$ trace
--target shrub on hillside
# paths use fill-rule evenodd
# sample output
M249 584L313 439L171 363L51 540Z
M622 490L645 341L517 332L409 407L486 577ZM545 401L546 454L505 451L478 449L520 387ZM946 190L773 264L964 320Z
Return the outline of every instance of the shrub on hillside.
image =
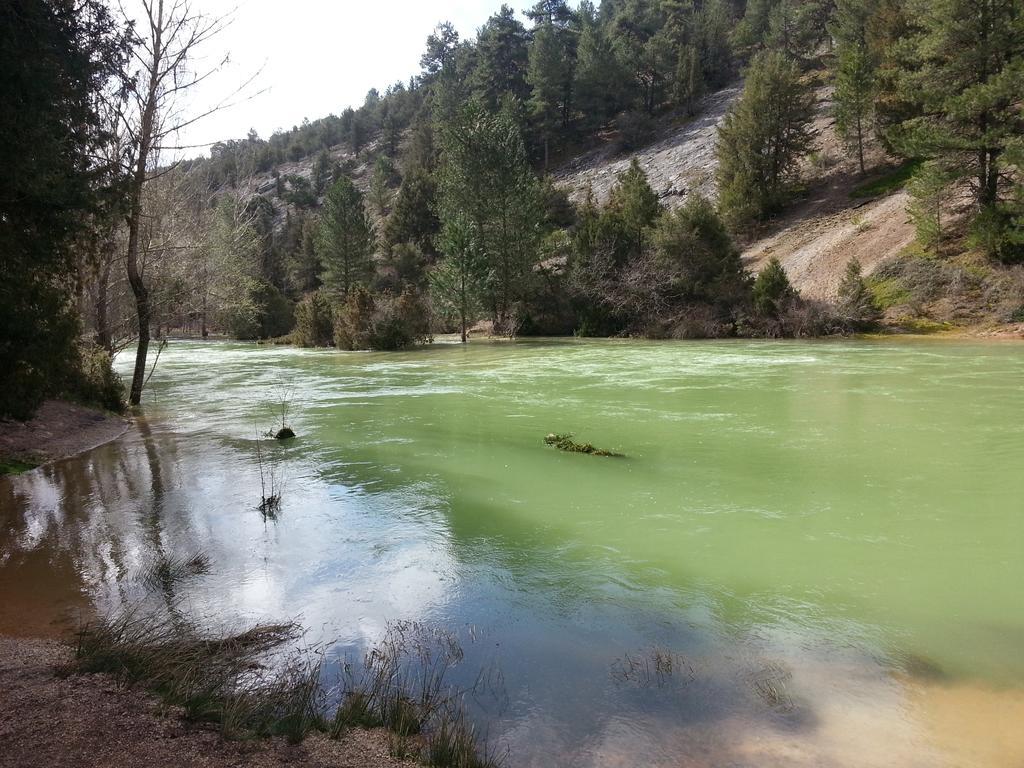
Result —
M874 297L863 278L860 263L855 259L851 259L847 264L843 278L839 285L837 307L840 318L853 330L863 330L872 327L880 317L881 313Z
M618 149L623 152L639 149L648 144L654 135L655 128L653 119L644 112L636 111L622 113L615 121L614 126L619 134Z

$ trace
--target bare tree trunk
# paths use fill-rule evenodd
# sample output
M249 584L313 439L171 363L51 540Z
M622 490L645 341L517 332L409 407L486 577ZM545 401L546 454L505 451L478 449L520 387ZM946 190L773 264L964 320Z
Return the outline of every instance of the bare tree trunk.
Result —
M151 27L153 37L147 91L139 126L138 149L130 192L128 219L127 271L130 286L135 298L138 327L138 343L129 398L130 406L140 405L145 376L150 334L151 308L149 301L149 292L144 282L139 266L139 242L143 203L142 199L147 173L147 166L154 136L161 65L163 61L162 35L163 31L163 0L158 0L157 17Z

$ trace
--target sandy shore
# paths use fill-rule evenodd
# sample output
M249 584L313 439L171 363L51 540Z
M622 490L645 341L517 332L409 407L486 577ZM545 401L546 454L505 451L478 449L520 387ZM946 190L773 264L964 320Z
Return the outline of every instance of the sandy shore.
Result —
M383 731L352 730L339 740L332 740L314 733L299 745L290 745L282 739L227 741L213 728L187 723L176 712L142 691L124 688L106 675L64 675L59 672L69 661L71 650L55 640L19 639L0 636L0 761L1 768L135 768L139 766L177 768L268 768L285 765L315 768L410 768L415 763L398 761L389 756L387 737Z
M33 418L26 422L0 419L0 464L14 460L28 467L40 465L82 453L119 437L128 429L129 422L126 418L107 412L62 401L49 400L45 402Z

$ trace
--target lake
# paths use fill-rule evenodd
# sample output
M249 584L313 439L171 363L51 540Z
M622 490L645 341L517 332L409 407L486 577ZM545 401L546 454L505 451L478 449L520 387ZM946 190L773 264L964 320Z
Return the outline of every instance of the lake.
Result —
M463 648L452 682L471 689L466 705L511 766L1021 766L1024 754L1024 344L922 339L814 342L669 342L553 340L436 345L408 353L354 353L221 343L171 342L145 392L143 415L123 438L94 452L0 482L0 631L35 631L62 616L109 610L144 593L138 575L157 559L204 552L210 572L148 597L214 623L296 619L307 629L305 644L326 645L325 683L399 621L450 631ZM280 513L267 519L257 508L262 493L256 436L275 426L280 400L288 399L295 441L260 441L264 474L284 486ZM543 442L554 431L625 455L605 457L560 452Z

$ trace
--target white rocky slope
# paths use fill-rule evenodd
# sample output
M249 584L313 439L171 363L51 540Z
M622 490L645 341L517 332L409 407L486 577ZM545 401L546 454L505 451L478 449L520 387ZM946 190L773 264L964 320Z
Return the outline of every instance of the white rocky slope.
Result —
M756 274L773 255L779 259L794 286L809 298L833 299L848 259L857 257L866 275L910 245L915 234L905 212L907 197L903 192L871 200L852 199L849 192L860 182L835 133L828 91L821 91L815 129L818 135L814 164L806 162L805 175L810 181L808 194L768 227L766 235L744 246L743 259L748 268ZM648 176L650 184L670 210L681 206L694 191L715 199L715 137L717 127L741 90L736 84L707 96L698 115L686 124L666 129L654 143L631 154L615 154L612 146L599 147L571 160L553 173L557 184L566 188L575 202L584 200L589 185L599 203L606 201L618 175L636 158Z

